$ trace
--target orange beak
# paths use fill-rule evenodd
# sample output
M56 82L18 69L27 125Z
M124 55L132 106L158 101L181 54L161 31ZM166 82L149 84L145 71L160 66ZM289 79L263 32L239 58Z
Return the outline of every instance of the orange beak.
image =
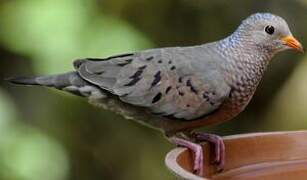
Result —
M302 45L297 39L290 35L289 36L283 37L282 40L285 44L286 45L299 52L304 53L305 50L304 49Z

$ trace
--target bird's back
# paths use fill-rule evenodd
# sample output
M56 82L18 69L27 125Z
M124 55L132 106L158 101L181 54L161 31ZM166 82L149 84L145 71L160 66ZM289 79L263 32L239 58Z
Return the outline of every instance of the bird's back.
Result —
M204 46L196 46L192 47L187 47L165 48L149 50L137 53L117 56L104 59L88 59L75 62L75 66L80 76L87 81L112 94L112 98L116 97L121 101L136 108L142 108L149 112L155 116L161 116L182 121L196 119L212 112L218 108L225 100L230 92L230 88L224 80L223 75L220 69L221 62L218 57L212 56L208 47Z

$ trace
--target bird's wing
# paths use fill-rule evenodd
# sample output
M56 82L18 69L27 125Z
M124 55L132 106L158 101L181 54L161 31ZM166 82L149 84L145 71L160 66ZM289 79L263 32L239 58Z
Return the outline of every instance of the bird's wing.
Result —
M191 50L183 48L163 48L161 49L149 50L138 53L121 55L112 57L102 60L88 59L75 61L75 66L81 77L93 84L119 97L123 102L137 106L148 108L152 113L163 116L167 116L180 119L190 120L210 113L218 108L228 96L230 88L225 82L214 61L208 60L210 58L203 51ZM205 61L201 62L204 57Z

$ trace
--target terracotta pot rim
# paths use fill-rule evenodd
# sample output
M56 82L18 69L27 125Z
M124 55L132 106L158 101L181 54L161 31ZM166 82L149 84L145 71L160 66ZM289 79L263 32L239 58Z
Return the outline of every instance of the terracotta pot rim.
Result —
M188 149L186 148L180 147L176 147L178 148L173 149L169 152L167 154L165 158L165 163L168 169L178 177L182 179L197 180L208 180L207 178L198 176L188 171L182 167L180 165L177 161L178 161L177 158ZM284 136L291 135L290 137L294 136L295 137L303 135L306 136L307 132L306 130L300 130L296 131L286 131L266 132L261 132L242 134L225 136L223 139L228 142L232 142L232 140L236 140L240 139L241 140L246 139L245 142L250 138L261 137L279 137L280 135Z

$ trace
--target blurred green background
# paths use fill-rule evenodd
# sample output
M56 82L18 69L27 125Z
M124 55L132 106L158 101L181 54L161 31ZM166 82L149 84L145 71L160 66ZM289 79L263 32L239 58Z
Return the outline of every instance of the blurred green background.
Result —
M90 57L104 57L120 53L131 52L156 47L193 45L220 39L234 31L242 19L255 12L271 12L286 18L293 34L307 47L307 0L238 0L234 1L224 0L209 1L205 0L113 0L0 0L0 73L1 79L8 76L59 73L72 70L72 61L77 58ZM167 142L161 134L109 112L91 106L82 98L46 88L34 87L17 87L0 80L0 180L94 180L109 179L138 180L175 179L164 166L164 156L173 146ZM234 120L215 127L206 128L202 130L224 135L260 131L272 131L302 129L307 129L307 56L290 52L283 52L274 58L254 98L246 110Z

